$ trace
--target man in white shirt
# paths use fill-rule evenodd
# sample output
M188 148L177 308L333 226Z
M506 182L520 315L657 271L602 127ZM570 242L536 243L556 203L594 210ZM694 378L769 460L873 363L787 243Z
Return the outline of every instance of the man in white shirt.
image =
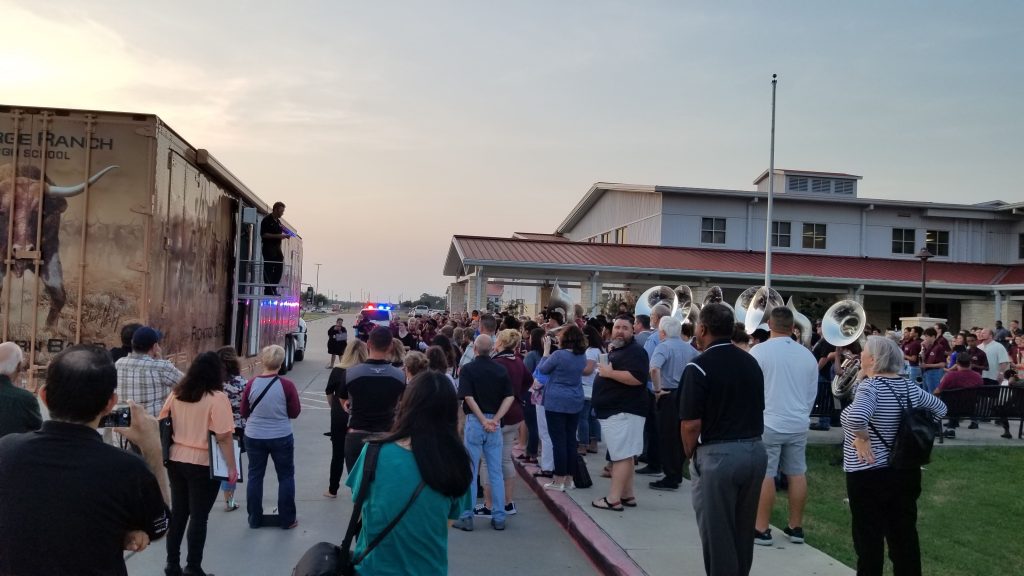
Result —
M487 313L481 316L479 324L480 334L490 336L492 340L492 344L496 342L497 320L492 314ZM476 358L472 345L466 347L465 351L459 362L460 369L474 360Z
M1009 355L1005 347L999 342L993 339L993 333L991 329L985 328L980 331L978 348L985 352L988 362L988 368L982 372L982 377L985 385L999 385L1004 373L1009 366Z
M750 353L757 361L764 375L765 404L763 441L769 457L766 475L762 485L754 536L756 545L773 545L769 522L775 498L775 479L780 467L789 480L789 524L784 530L792 543L803 543L802 517L807 495L806 466L805 454L809 419L817 393L818 371L817 364L812 353L792 338L794 319L792 311L785 307L776 307L771 311L769 320L770 334L769 339L753 347Z

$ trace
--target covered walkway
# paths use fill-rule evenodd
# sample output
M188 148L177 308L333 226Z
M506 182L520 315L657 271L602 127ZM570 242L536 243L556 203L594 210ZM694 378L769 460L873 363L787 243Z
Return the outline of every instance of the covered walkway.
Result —
M630 290L636 294L650 286L686 284L693 289L695 299L701 300L710 286L720 285L730 303L746 288L763 283L764 252L574 242L547 235L518 234L511 238L454 235L442 273L455 279L448 292L452 310L483 309L486 305L486 283L538 287L536 309L545 306L551 283L557 279L563 287L580 289L580 303L589 312L594 310L607 290ZM870 323L892 327L896 317L917 314L921 280L921 265L904 260L801 254L780 252L773 254L772 285L786 297L815 296L858 299L865 305ZM1024 266L932 262L927 265L928 315L948 318L953 326L993 325L995 319L1020 319L1024 288Z

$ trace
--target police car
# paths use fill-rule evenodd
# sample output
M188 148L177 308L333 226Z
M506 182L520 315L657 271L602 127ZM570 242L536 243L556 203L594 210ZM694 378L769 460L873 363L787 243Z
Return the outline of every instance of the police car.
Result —
M364 317L373 323L378 326L389 327L393 318L392 307L386 304L371 304L366 305L360 312Z

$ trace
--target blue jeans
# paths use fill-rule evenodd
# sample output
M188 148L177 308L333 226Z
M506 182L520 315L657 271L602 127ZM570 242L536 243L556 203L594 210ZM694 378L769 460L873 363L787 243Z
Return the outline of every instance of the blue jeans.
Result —
M578 415L577 439L577 443L584 446L589 445L591 436L590 420L591 408L591 400L585 399L583 408L581 410Z
M913 384L918 384L918 379L922 377L922 373L919 366L908 366L908 377Z
M491 498L493 503L492 518L499 521L504 520L506 515L504 508L498 503L505 503L504 482L502 467L502 451L503 445L502 432L499 426L495 432L486 432L480 422L474 415L470 414L466 419L464 435L465 446L469 454L473 470L473 480L471 484L471 491L476 489L479 470L479 462L482 455L486 463L488 478L491 489ZM462 512L461 517L468 518L473 516L472 508ZM487 419L493 418L493 414L484 414Z
M941 369L928 369L923 372L923 387L926 392L933 393L937 389L945 372Z
M256 439L246 436L245 443L249 457L247 485L246 491L248 520L251 528L258 528L262 526L263 518L263 483L267 465L268 457L272 458L279 483L278 490L278 509L280 525L283 529L289 527L296 519L294 464L294 439L292 434L284 437L272 439Z

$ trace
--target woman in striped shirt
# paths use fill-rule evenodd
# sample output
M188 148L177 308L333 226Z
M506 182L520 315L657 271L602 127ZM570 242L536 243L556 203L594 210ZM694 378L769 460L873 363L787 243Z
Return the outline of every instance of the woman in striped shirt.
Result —
M855 550L858 556L857 575L882 575L884 562L884 543L888 544L895 575L921 575L920 549L916 527L917 511L916 502L921 492L921 472L920 468L907 470L892 468L889 463L890 451L885 445L893 446L901 418L901 402L906 407L908 398L913 406L928 409L936 420L945 415L946 407L938 398L925 392L899 373L903 366L903 353L895 342L880 336L870 336L861 354L862 371L868 377L857 386L854 402L842 412L841 420L844 431L844 460Z

